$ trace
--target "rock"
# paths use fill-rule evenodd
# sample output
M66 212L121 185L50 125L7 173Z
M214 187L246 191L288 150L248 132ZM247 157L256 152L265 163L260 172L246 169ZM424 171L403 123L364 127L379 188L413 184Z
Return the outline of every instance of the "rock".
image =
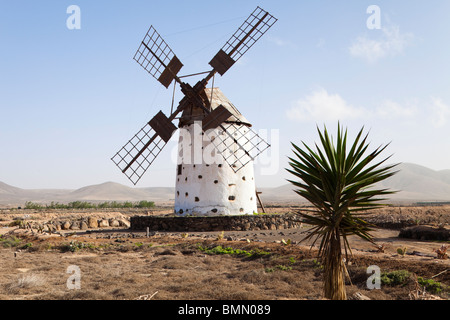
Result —
M98 228L98 223L97 219L93 217L89 217L88 220L87 224L89 228Z
M349 300L371 300L370 298L364 295L359 292L357 292L354 294L350 297L349 296Z
M87 223L84 221L82 221L80 225L80 229L83 230L87 230L89 228Z
M73 221L70 227L71 230L79 230L80 228L80 223L78 221L74 221L74 223Z
M128 220L124 219L120 219L118 220L120 225L120 226L130 228L130 222Z
M110 219L109 224L110 227L119 227L120 225L119 221L116 219Z
M103 219L98 223L98 227L102 228L109 227L109 221L105 219Z
M61 228L64 230L69 230L71 226L71 223L69 221L65 221L62 225Z

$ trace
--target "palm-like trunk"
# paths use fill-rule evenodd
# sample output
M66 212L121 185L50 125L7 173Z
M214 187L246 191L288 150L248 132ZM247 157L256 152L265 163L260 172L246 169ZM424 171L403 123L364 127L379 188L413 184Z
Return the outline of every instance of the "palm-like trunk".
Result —
M330 236L330 240L323 253L324 265L324 294L325 298L333 300L345 300L347 299L345 287L345 282L344 275L345 267L343 263L341 247L341 240L337 230L335 229Z

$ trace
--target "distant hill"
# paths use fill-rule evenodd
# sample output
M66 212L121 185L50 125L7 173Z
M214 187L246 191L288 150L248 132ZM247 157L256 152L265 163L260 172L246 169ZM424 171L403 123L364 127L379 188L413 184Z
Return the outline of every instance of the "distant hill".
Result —
M141 189L135 189L122 185L118 183L111 182L107 182L102 184L87 186L73 191L68 194L62 197L65 198L76 199L82 201L114 201L112 200L121 201L134 201L143 200L147 199L151 194Z
M22 206L28 201L43 203L57 202L66 203L73 201L88 201L92 202L107 201L134 201L147 200L162 204L173 203L175 188L169 187L132 188L113 182L107 182L100 184L88 186L76 190L58 189L23 189L0 182L0 206ZM419 165L408 163L403 163L397 167L399 172L379 185L378 187L401 191L390 197L390 201L397 202L442 201L450 201L450 170L435 171ZM261 197L263 203L276 203L297 204L305 201L294 192L294 188L290 183L274 188L257 188L262 192Z
M381 186L396 190L400 190L400 192L392 197L394 199L423 201L450 201L450 170L435 171L425 167L409 163L400 164L398 168L400 172L380 184Z
M400 171L392 177L379 184L377 187L386 188L399 191L398 193L389 196L390 201L395 202L409 202L432 201L450 201L450 170L435 171L422 166L410 163L403 163L395 168ZM303 201L294 191L294 185L287 184L276 188L261 188L262 193L261 197L263 201L270 202L286 202Z
M148 188L133 188L113 182L108 182L96 185L87 186L76 190L64 189L39 189L33 190L17 188L4 183L0 181L0 206L22 206L28 201L39 203L49 203L52 201L62 203L66 203L74 201L100 202L107 201L138 201L145 200L152 201L163 204L173 201L174 197L175 189L170 187L166 188L162 187Z

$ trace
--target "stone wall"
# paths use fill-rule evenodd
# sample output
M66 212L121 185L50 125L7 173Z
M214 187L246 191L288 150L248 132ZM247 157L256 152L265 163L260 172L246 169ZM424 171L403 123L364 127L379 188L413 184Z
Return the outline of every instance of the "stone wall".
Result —
M49 221L45 222L41 222L29 220L23 220L17 224L20 228L36 230L39 232L50 232L50 233L62 230L84 230L102 228L117 228L122 227L129 228L130 222L125 218L98 218L94 216L88 216L83 218L73 219L56 219Z
M131 217L130 224L130 229L136 231L149 229L149 231L170 231L174 232L181 231L189 232L216 231L235 231L258 230L273 230L295 228L301 225L300 216L293 214L275 214L273 215L254 215L232 216L195 217L178 217L144 216L137 216Z
M436 227L430 226L411 226L413 227L408 227L400 230L399 237L404 238L421 240L425 241L427 240L450 241L450 229Z

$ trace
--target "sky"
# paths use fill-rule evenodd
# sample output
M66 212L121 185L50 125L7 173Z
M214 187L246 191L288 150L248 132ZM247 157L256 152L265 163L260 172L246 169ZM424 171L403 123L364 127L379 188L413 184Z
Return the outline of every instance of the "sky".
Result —
M113 155L159 111L169 114L172 101L172 87L166 89L135 62L133 57L148 28L153 25L184 65L179 75L210 71L209 61L258 5L279 20L224 76L215 76L215 83L252 124L255 131L266 137L272 148L255 160L255 178L257 187L274 187L286 184L288 159L293 154L291 143L312 145L318 141L317 128L327 127L331 134L336 132L338 121L353 138L362 127L369 135L370 149L390 143L382 155L392 155L390 161L415 163L436 170L450 169L450 18L450 2L446 0L424 1L326 0L308 1L288 0L236 1L171 0L89 1L80 0L62 1L0 0L0 182L27 189L74 189L110 181L133 186L110 159ZM176 134L135 187L175 186L177 138ZM176 102L183 97L177 89ZM189 78L191 85L197 80Z

